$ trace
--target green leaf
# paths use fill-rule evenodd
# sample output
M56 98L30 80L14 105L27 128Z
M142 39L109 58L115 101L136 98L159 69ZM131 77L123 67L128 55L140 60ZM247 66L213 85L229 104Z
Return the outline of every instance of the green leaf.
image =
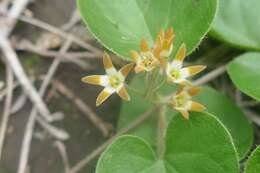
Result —
M203 87L201 93L196 97L194 99L205 105L207 107L207 111L211 113L215 116L226 126L230 133L234 141L234 142L239 154L240 158L242 160L252 145L253 139L253 131L251 126L238 106L237 106L230 100L224 95L209 87ZM118 122L118 129L121 129L127 126L142 114L148 109L155 105L146 100L142 97L131 90L128 91L131 96L131 102L123 102ZM156 147L157 124L158 112L156 111L151 115L150 119L146 120L143 124L139 126L135 129L128 133L144 138L148 142L154 147ZM135 88L140 90L144 90L144 78L141 76L136 76L130 84L131 88ZM177 115L176 111L168 107L166 111L166 115L169 122L173 117ZM162 88L161 94L163 92L164 94L174 92L174 86L167 85Z
M101 156L98 162L96 172L99 173L136 173L146 169L153 166L156 161L156 156L151 147L144 141L140 138L132 136L123 136L121 137L120 137L111 144Z
M228 66L228 73L236 87L246 94L250 96L259 101L260 101L260 69L259 71L260 63L260 53L246 53L242 55L233 60Z
M215 90L209 87L203 87L202 92L197 96L194 99L206 106L208 112L212 113L214 115L223 123L230 133L232 137L240 157L240 160L244 158L251 147L253 142L253 130L251 124L249 123L241 109L237 106L229 99L223 94L218 92Z
M127 60L130 60L129 55L129 50L139 50L140 39L145 38L152 45L154 39L161 28L166 29L172 27L174 28L176 35L174 51L184 42L187 46L189 53L196 48L203 37L208 31L216 12L217 0L147 0L78 0L78 7L83 18L89 29L98 40L107 48L123 57Z
M259 173L260 171L260 146L258 146L253 152L249 158L246 165L245 172L246 173Z
M192 113L190 120L188 121L179 116L174 117L168 127L166 138L166 149L165 154L162 159L158 158L150 145L140 138L132 136L126 136L120 137L112 143L100 157L97 166L96 173L192 173L239 173L239 168L237 156L230 136L228 132L225 128L216 118L209 114L205 113Z
M259 16L260 6L260 0L220 0L219 10L217 16L214 21L212 27L213 35L219 39L238 47L246 49L260 50L260 36L259 32L260 24Z
M165 158L167 161L167 166L169 170L173 168L180 173L209 173L207 172L216 173L239 173L239 168L237 154L233 143L230 135L224 125L212 115L207 113L191 113L189 122L180 116L175 116L169 125L166 137L166 149Z

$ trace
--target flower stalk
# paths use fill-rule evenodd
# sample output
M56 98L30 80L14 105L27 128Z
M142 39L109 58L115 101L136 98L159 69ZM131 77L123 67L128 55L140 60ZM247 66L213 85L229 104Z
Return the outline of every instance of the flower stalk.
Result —
M165 138L164 140L165 136L167 127L166 116L165 112L166 110L166 106L164 105L162 105L159 109L158 123L157 134L157 152L159 159L162 159L163 155L164 157L165 147Z

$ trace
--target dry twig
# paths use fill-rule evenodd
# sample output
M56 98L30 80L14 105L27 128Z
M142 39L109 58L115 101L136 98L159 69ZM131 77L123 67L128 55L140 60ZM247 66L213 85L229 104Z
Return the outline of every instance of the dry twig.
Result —
M78 9L75 9L72 14L71 17L67 23L60 27L65 31L68 31L69 30L79 22L81 18L80 19L80 15Z
M22 92L24 93L21 93L21 94L15 101L11 109L11 114L15 114L16 113L20 110L22 109L22 108L25 104L27 100L27 97L26 93Z
M10 113L12 100L13 90L13 76L12 71L9 65L6 62L6 79L7 87L6 85L7 91L7 96L6 94L4 109L2 118L1 122L0 137L0 161L2 157L2 151L4 143L6 131L8 124Z
M17 19L21 14L28 4L29 2L29 0L13 0L15 1L11 3L13 4L11 8L8 12L6 18L9 22L10 21L7 26L5 26L0 29L1 35L2 37L7 38L12 31L16 23Z
M1 90L0 95L0 100L1 100L6 96L8 89L9 88L3 88L5 89ZM13 83L12 90L15 90L19 85L20 84L16 81Z
M200 78L194 81L193 84L196 85L201 85L210 81L216 78L222 74L226 72L226 65L223 65L219 67L206 74Z
M18 58L7 39L0 35L0 47L1 47L6 59L6 60L9 64L17 78L23 87L25 91L33 103L34 103L41 114L47 121L52 121L52 117L47 107L43 101L39 96L36 90L32 85L30 81L26 75Z
M101 131L104 136L108 136L109 135L109 131L111 128L108 123L105 122L100 118L96 114L87 104L85 104L83 100L82 100L73 93L73 91L72 91L60 82L56 80L53 80L52 83L55 88L61 93L64 95L74 103L79 110L86 115L87 118Z
M245 114L246 114L248 118L258 126L260 127L260 116L254 112L248 109L246 109L244 108L243 110Z
M64 145L65 144L59 141L55 141L54 144L54 145L58 150L61 156L65 169L64 171L65 173L69 173L70 169L70 166L68 156L66 150L66 146Z
M24 22L29 23L38 27L46 30L53 33L58 35L66 39L70 39L74 42L78 44L80 46L86 49L91 51L99 56L100 56L104 53L98 49L87 43L86 43L80 39L73 35L69 33L67 33L58 28L53 26L49 24L34 18L24 16L20 16L19 19Z
M14 45L16 49L21 50L29 51L45 57L53 58L54 57L58 57L62 59L63 60L68 60L82 58L93 59L100 58L94 53L86 51L82 52L71 52L61 53L56 51L52 51L47 49L42 49L36 46L28 40L25 40L25 39L17 43L12 44Z
M30 147L31 145L31 141L37 115L37 110L35 106L32 110L27 123L25 133L24 139L23 139L21 152L19 164L18 169L18 173L24 173L26 169L28 161ZM60 63L60 59L58 58L56 58L53 62L40 88L40 90L39 92L41 96L43 96L50 82L56 71L58 66ZM69 48L71 44L71 40L67 40L63 47L62 45L61 51L62 53L66 52Z

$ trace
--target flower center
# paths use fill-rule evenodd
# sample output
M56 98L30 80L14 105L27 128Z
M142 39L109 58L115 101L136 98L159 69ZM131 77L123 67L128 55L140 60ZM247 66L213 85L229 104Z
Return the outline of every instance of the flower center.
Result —
M175 104L174 102L175 106L175 107L179 107L184 108L189 100L189 98L186 94L182 93L184 94L180 94L175 97Z
M147 70L148 70L148 71L153 69L156 65L158 60L157 60L151 52L147 52L149 53L146 53L142 55L141 54L142 59L140 64Z
M171 77L175 79L179 79L181 76L180 71L176 69L172 69L170 72Z
M122 82L119 77L120 76L115 75L113 75L109 77L109 83L112 88L117 88Z

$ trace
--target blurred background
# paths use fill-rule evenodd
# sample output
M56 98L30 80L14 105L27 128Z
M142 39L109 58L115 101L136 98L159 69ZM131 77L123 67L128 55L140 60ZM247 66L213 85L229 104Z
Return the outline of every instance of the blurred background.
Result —
M61 134L62 139L57 138L48 132L50 127L44 127L37 122L32 135L32 143L29 149L28 167L27 172L34 173L57 173L64 172L64 159L69 158L69 165L73 165L82 159L113 134L113 127L118 114L120 101L117 97L112 97L109 102L109 105L105 104L101 107L97 109L95 105L95 99L101 88L97 87L90 87L81 82L81 77L90 74L102 74L103 72L101 57L97 52L90 51L84 47L90 45L94 47L102 53L103 49L87 31L85 25L83 25L77 12L74 0L38 0L33 1L29 0L27 5L21 13L16 25L9 37L9 41L19 60L28 78L37 91L41 86L42 81L49 70L55 58L60 57L61 63L56 68L56 73L51 79L50 83L44 95L43 100L47 105L50 112L54 113L58 111L58 119L49 125L69 135L69 138ZM10 114L6 129L4 143L0 163L0 173L12 173L17 171L20 160L20 155L26 127L33 107L30 98L27 97L17 78L7 72L6 72L4 55L0 53L1 60L0 69L0 79L4 85L0 91L0 102L1 122L3 122L3 115L7 90L7 75L13 76L12 87L12 103L9 109ZM12 6L12 0L0 0L0 30L7 26L9 22L6 15ZM81 172L94 172L96 159L86 166ZM64 46L70 37L74 37L79 44L72 41L67 46L67 50L60 54L60 49ZM53 131L54 135L59 132Z

